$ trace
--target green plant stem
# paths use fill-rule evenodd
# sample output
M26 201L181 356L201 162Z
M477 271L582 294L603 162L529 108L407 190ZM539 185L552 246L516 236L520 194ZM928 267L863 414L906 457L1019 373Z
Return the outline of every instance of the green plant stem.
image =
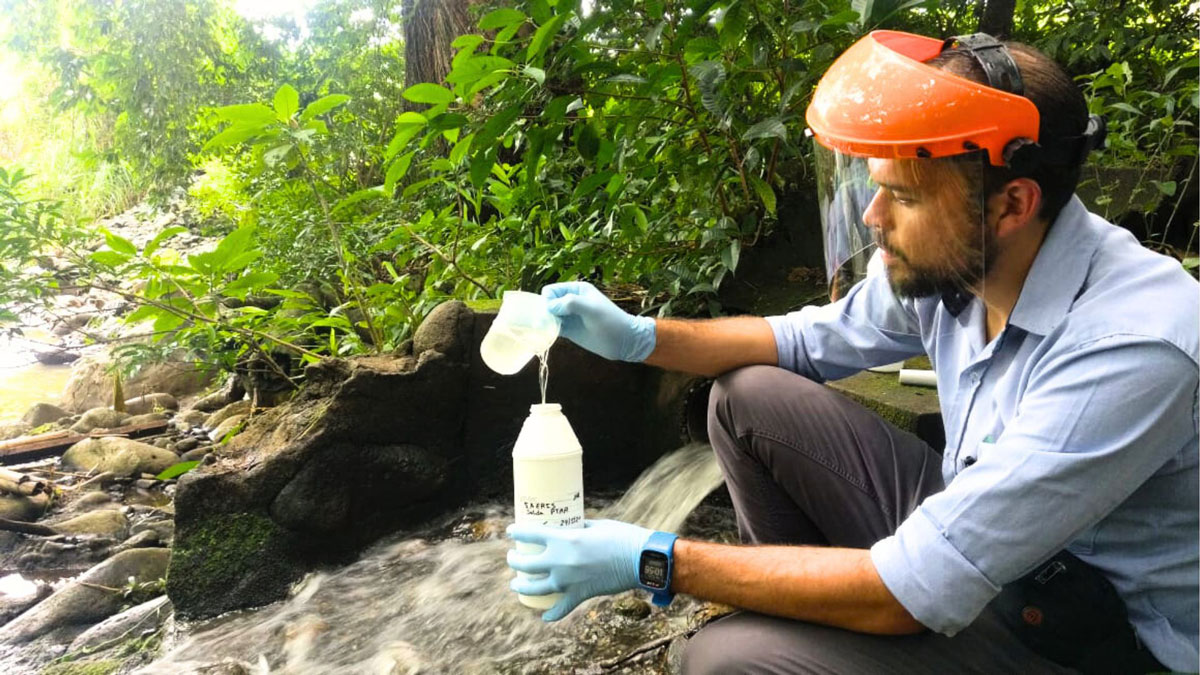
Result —
M447 256L441 249L418 234L406 223L401 224L413 238L426 247L454 269L463 278L477 287L486 294L488 298L495 298L494 291L490 290L483 284L469 275L460 267L455 259Z
M320 204L324 218L333 238L339 261L346 282L349 286L356 303L363 314L376 353L381 352L383 340L382 334L373 321L370 309L362 297L360 285L354 277L353 272L345 256L340 230L333 218L327 201L314 182L311 169L303 152L299 151L302 163L305 180Z
M231 326L219 320L136 295L105 284L91 284L91 286L113 293L133 302L149 305L183 318L219 326L227 330L240 334L244 337L250 336L272 342L293 352L319 360L323 358L321 355L287 341L253 329Z

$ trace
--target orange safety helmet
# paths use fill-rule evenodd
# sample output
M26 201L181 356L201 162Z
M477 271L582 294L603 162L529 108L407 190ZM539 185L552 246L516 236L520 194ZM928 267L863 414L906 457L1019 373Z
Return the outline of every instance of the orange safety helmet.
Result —
M1000 167L1006 164L1006 149L1038 142L1039 114L1033 102L1023 96L962 78L924 63L939 54L952 42L902 32L881 30L869 33L841 55L825 73L818 85L806 113L806 122L818 142L830 149L852 156L886 158L935 158L986 150L991 164ZM1019 76L1014 64L1008 76L1016 80L1014 90L1021 91Z

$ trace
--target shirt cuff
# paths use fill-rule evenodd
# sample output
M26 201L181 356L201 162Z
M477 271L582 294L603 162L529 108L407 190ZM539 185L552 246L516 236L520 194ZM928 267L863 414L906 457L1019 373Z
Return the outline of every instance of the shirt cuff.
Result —
M952 545L939 527L919 508L899 526L895 534L876 543L870 549L871 559L884 584L897 600L917 621L936 632L951 636L970 625L991 600L1000 592L1000 587L994 583Z

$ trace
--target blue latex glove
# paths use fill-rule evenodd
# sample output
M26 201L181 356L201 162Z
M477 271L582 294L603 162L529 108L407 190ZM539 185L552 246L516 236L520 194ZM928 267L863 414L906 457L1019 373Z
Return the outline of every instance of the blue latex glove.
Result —
M611 520L585 520L585 528L555 528L534 524L512 524L507 529L508 536L516 541L545 546L545 550L536 554L522 554L510 549L507 556L508 565L516 571L547 576L535 579L517 577L509 584L512 590L525 595L565 594L560 600L541 616L546 621L557 621L568 614L583 601L598 595L612 594L639 587L637 568L641 552L653 531L632 524Z
M548 310L562 320L560 334L582 347L607 359L637 362L643 361L653 352L656 341L656 327L654 318L631 315L623 311L591 284L586 282L564 282L548 285L541 290L541 294L548 299Z

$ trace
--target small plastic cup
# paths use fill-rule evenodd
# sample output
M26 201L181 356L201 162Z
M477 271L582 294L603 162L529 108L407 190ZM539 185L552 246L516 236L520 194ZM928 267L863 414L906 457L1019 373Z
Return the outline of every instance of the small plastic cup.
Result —
M480 354L485 364L498 374L509 375L517 373L535 356L545 353L559 336L560 319L549 312L546 299L539 294L520 291L505 291L500 309L492 325L480 344Z

